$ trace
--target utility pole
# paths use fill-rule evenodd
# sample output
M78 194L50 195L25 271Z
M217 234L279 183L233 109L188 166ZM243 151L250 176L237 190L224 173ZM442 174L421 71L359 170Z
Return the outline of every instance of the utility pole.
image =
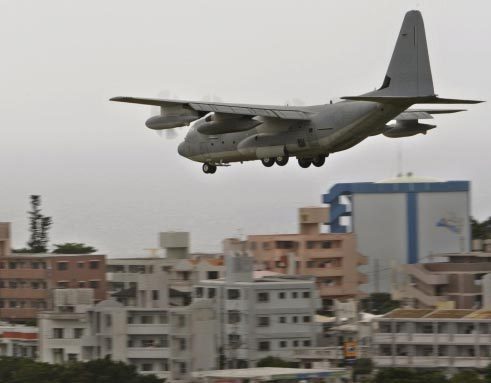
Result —
M375 293L379 293L380 291L380 277L379 260L380 259L376 258L374 260L374 268L373 272L374 280L374 291Z

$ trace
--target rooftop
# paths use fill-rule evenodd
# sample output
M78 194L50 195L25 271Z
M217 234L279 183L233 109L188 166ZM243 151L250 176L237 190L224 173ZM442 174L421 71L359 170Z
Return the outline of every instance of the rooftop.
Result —
M396 309L382 316L382 318L403 319L491 319L491 310L489 309L474 310L458 309L441 310L425 309Z
M259 368L253 368L235 369L221 370L201 371L193 372L192 376L196 378L212 378L225 379L229 378L234 379L256 379L267 378L268 380L287 379L300 379L317 378L331 376L339 376L347 373L346 369L341 368L325 369L306 369L288 368L266 367L261 367Z

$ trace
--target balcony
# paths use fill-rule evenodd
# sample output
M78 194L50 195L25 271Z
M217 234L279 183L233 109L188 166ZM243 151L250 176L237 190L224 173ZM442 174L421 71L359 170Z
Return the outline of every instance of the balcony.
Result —
M166 324L128 324L127 329L128 335L152 335L165 334L169 332L169 326Z
M304 274L313 276L318 277L340 277L345 275L345 271L342 267L338 267L333 266L329 267L321 267L305 268L305 270Z
M31 279L29 280L38 279L47 279L48 270L44 269L36 269L26 268L22 269L1 269L2 279Z
M169 358L170 356L169 349L161 347L127 347L127 359L156 359Z
M39 310L34 308L2 308L4 309L0 309L0 318L9 320L22 319L27 319L36 318L37 315Z
M43 300L48 298L48 290L43 289L21 288L0 288L0 297L3 298L29 299L41 299Z

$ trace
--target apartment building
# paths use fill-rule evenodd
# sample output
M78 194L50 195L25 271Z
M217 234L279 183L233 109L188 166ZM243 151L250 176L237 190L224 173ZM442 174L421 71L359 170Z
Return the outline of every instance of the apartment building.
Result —
M34 321L39 311L53 308L53 289L74 288L94 288L96 302L106 298L105 255L89 254L44 254L10 253L10 223L0 223L0 320L22 323Z
M37 358L38 344L38 328L36 327L20 325L14 325L6 323L0 323L0 357L20 357L36 359Z
M39 317L40 333L40 361L54 363L78 360L85 361L107 357L134 365L142 374L151 373L174 382L188 379L192 371L206 370L215 368L215 353L216 349L214 333L215 323L215 312L210 302L205 301L193 303L184 307L174 307L170 306L169 282L162 270L148 275L142 275L135 296L135 306L126 306L114 300L106 300L94 305L85 305L91 298L83 294L83 289L54 291L57 303L55 311L41 313Z
M449 368L447 369L483 368L491 363L491 310L467 310L397 309L379 318L375 319L378 323L378 329L373 338L373 359L378 367Z
M294 275L305 275L315 277L318 290L323 301L323 307L327 309L331 308L334 299L341 299L358 298L365 295L360 289L360 285L367 283L368 277L358 271L358 267L367 263L367 258L359 253L356 248L356 236L352 233L321 233L321 225L328 221L329 209L317 207L299 208L299 234L250 235L247 239L247 249L254 258L259 266L269 270Z
M226 274L225 279L207 280L202 281L195 286L193 296L195 301L212 300L216 314L215 335L218 343L215 352L218 358L217 363L220 368L236 368L255 367L258 361L268 356L274 356L293 360L293 351L315 346L320 329L319 325L314 321L315 312L320 306L320 302L313 279L307 277L277 276L253 278L253 259L245 254L226 257Z
M407 305L416 308L430 308L443 307L461 309L477 309L482 307L483 301L483 285L482 280L485 275L491 272L491 253L479 252L466 253L436 254L430 258L430 262L406 265L401 266L401 275L398 279L404 281L393 287L392 296L396 299L405 301Z

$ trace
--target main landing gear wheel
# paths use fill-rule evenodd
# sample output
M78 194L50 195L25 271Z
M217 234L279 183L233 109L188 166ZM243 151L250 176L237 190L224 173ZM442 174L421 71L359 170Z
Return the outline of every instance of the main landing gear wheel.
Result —
M280 157L276 157L276 164L280 166L284 166L288 163L289 157L287 156L278 156Z
M262 164L266 167L270 167L274 165L275 161L275 158L271 157L266 157L268 158L262 158L261 160Z
M312 160L312 164L316 167L320 167L324 165L325 161L325 157L323 156L315 156Z
M298 158L298 162L299 166L303 168L307 168L311 165L312 161L310 158Z
M202 167L203 172L207 174L212 174L216 172L216 166L208 163L204 163Z

